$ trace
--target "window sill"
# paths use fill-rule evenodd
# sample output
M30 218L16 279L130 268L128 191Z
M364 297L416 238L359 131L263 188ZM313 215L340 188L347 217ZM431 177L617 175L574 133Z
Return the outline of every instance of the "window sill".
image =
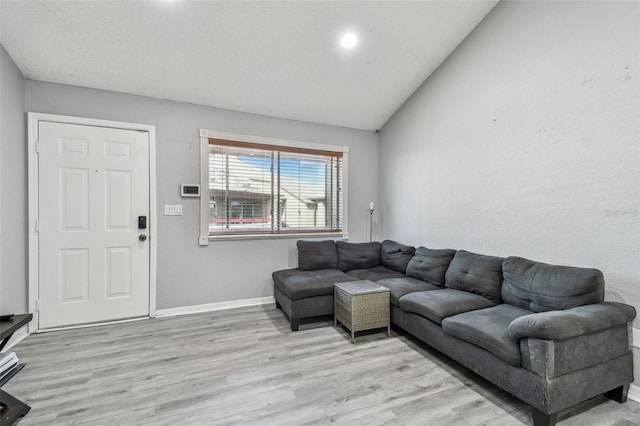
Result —
M348 240L348 232L336 232L318 233L320 232L306 233L300 233L276 234L253 234L231 235L224 235L208 236L208 241L242 240L259 240L282 239L316 238L339 238L344 240Z

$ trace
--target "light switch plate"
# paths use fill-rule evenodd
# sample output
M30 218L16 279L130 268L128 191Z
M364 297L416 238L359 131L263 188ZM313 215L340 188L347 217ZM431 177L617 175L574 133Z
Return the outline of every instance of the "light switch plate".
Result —
M183 206L181 205L164 205L164 215L167 216L182 216L183 214Z

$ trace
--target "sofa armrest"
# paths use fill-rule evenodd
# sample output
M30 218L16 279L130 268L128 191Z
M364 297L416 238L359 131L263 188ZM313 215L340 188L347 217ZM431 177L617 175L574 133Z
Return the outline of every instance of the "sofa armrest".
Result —
M507 330L511 338L518 339L529 337L550 340L564 340L574 337L597 332L633 321L636 315L635 309L631 306L625 304L612 302L606 302L595 304L585 305L565 310L541 312L520 317L511 322Z

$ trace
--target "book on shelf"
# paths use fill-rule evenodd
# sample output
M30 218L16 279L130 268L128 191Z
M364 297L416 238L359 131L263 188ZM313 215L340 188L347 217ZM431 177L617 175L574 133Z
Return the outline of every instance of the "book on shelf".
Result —
M5 376L10 373L12 369L18 365L19 360L15 353L16 352L10 352L6 353L0 353L0 380Z
M0 353L0 369L2 369L4 365L8 363L12 363L14 361L18 362L18 358L15 352L7 352L5 353Z

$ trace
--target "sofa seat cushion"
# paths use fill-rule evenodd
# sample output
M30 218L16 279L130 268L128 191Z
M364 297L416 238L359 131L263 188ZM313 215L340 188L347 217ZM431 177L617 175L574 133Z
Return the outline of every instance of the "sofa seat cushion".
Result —
M326 269L311 271L302 271L298 269L287 269L274 272L272 274L274 285L291 300L297 300L315 296L332 295L334 291L334 283L341 282L354 281L353 277L348 275L337 269Z
M494 306L497 304L482 296L462 291L450 289L439 289L437 290L413 292L405 295L399 298L399 306L403 311L413 313L426 318L440 325L445 318L467 312Z
M447 270L445 277L445 287L469 292L481 295L497 303L501 303L501 288L503 280L502 265L503 258L478 254L461 250L456 252Z
M460 314L445 319L442 323L443 330L450 335L478 346L486 350L502 360L514 366L520 366L521 360L521 354L518 340L510 337L508 331L508 327L513 320L522 316L531 314L531 311L508 304L500 304L493 307Z
M437 290L442 288L425 282L421 280L409 277L403 277L399 278L390 278L377 281L377 283L390 289L390 300L392 305L399 306L399 298L409 293L420 291L424 291Z
M352 280L368 280L376 282L382 279L404 277L404 274L396 271L391 270L382 266L378 266L371 268L351 270L345 273L352 277Z

